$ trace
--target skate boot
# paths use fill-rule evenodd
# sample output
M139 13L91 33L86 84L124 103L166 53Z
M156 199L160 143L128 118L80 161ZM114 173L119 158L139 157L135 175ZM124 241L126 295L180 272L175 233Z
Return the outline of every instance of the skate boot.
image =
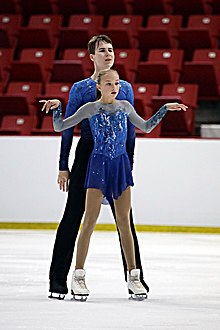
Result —
M130 299L137 300L142 300L147 299L147 291L143 285L140 281L140 269L132 269L130 273L128 272L127 284L130 296Z
M49 291L51 293L48 297L48 298L52 298L60 300L63 300L68 292L68 290L67 285L65 280L50 280L50 284Z
M73 273L71 287L71 292L73 296L73 300L82 301L86 301L88 296L89 296L89 291L86 286L85 281L85 270L83 269L76 269Z

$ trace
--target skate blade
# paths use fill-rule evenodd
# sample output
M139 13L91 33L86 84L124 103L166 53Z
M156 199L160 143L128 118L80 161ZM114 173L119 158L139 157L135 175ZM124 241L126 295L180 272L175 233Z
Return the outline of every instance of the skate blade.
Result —
M147 294L136 294L132 293L129 298L129 300L140 301L142 301L148 298Z
M65 294L56 293L52 293L51 291L51 294L47 297L51 299L64 300L65 296Z
M71 291L72 296L73 296L71 300L82 302L85 302L87 299L89 295L90 294L76 294L72 291L74 290Z
M73 296L71 300L81 302L85 302L87 300L88 296L89 295L77 295L73 294Z

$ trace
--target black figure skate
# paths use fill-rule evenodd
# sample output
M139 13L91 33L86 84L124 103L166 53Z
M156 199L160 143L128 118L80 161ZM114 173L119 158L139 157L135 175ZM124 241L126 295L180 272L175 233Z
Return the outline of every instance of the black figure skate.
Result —
M50 298L61 300L64 300L65 296L68 292L68 290L67 286L66 281L56 280L50 280L50 287L49 289L50 295L47 297Z

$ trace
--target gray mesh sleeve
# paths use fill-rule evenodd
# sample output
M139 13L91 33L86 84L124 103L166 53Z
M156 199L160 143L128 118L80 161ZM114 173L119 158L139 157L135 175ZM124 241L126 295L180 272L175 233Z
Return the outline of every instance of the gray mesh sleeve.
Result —
M60 104L58 108L54 109L53 114L53 123L54 129L56 132L60 132L64 130L74 126L81 122L84 119L91 117L94 113L94 107L93 107L91 102L89 102L81 107L71 116L63 120L62 117L62 105Z
M126 106L129 118L132 124L136 127L140 129L144 132L149 133L158 125L167 112L167 108L166 105L162 106L152 117L147 120L145 120L138 115L133 107L133 106L128 103Z

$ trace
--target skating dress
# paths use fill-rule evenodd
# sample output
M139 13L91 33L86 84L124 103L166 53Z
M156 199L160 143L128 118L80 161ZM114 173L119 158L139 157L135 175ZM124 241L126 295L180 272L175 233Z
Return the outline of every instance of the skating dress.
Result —
M117 100L112 104L105 104L98 101L94 102L90 102L84 105L72 116L62 121L62 113L61 106L54 110L53 115L54 131L61 131L72 126L76 125L84 119L88 117L94 141L94 147L89 160L85 182L85 188L93 188L100 189L107 200L112 198L117 199L128 186L134 186L130 162L126 150L127 126L127 118L129 117L131 123L143 131L149 133L161 120L167 112L166 106L161 107L156 114L146 121L139 116L131 104L126 100L121 101Z
M97 86L96 81L90 77L74 83L70 91L68 103L66 108L64 117L67 118L71 116L83 105L87 103L96 101L96 96ZM60 154L59 165L59 170L64 171L68 170L69 166L69 156L72 144L74 129L74 127L70 127L70 128L63 131L62 134ZM119 79L120 87L116 100L125 100L129 101L133 106L134 102L134 97L133 90L131 84L124 80ZM84 146L89 144L93 145L93 138L88 119L84 119L80 124L80 146ZM133 159L135 144L135 129L129 119L128 124L128 133L127 137L126 148L129 158L131 164L133 167ZM79 147L77 142L77 154L75 155L74 164L76 164L80 157L79 153L81 153L81 147Z

